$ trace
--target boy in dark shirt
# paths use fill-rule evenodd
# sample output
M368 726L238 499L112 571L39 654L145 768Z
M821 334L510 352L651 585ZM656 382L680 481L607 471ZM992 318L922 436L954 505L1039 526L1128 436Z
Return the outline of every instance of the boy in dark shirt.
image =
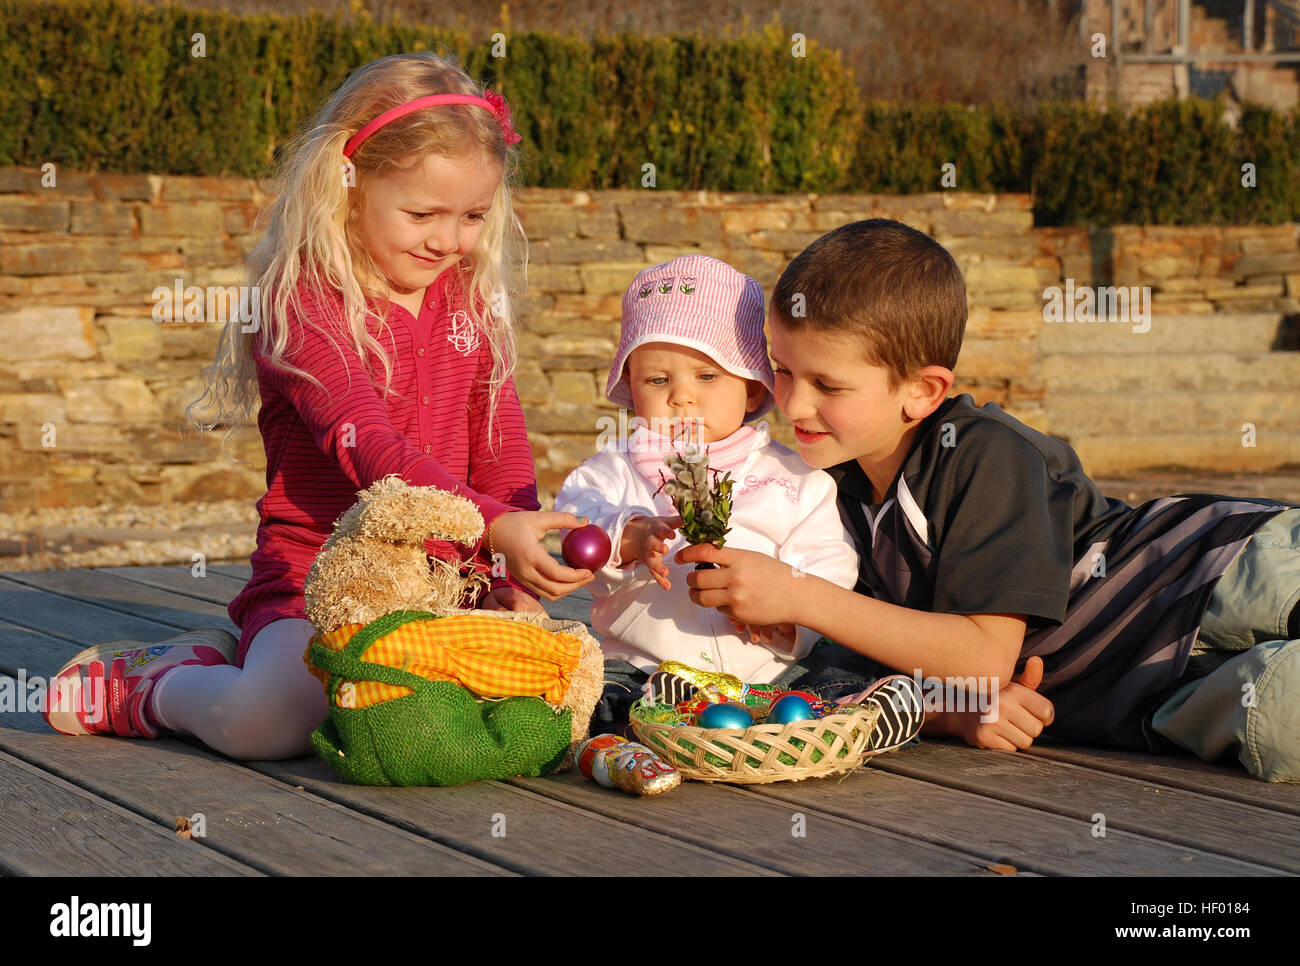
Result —
M861 579L850 592L756 553L701 545L680 551L679 562L708 561L721 566L689 575L693 599L751 625L802 624L840 643L813 653L835 665L834 684L864 681L882 665L979 692L997 707L993 715L949 708L927 717L925 733L959 736L975 746L1015 751L1044 733L1075 742L1159 750L1174 742L1210 761L1233 751L1253 775L1269 780L1300 781L1300 509L1278 501L1198 495L1164 498L1134 508L1100 494L1069 445L1024 426L991 403L977 409L967 394L948 399L966 320L965 284L951 255L928 236L895 222L877 219L843 226L810 245L782 274L771 301L770 328L777 403L794 425L801 457L837 478L841 513L858 543ZM828 683L825 667L793 687Z

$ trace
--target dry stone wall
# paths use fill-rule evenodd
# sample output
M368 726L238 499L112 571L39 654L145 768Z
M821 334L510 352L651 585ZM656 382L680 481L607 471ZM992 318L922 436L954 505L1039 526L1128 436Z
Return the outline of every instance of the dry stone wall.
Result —
M689 251L715 255L757 278L768 292L789 260L824 231L867 216L896 218L933 235L953 252L966 275L971 312L956 388L997 403L1036 428L1070 439L1094 474L1173 465L1215 470L1255 470L1300 463L1300 353L1294 352L1300 304L1300 239L1296 226L1079 229L1034 229L1028 196L948 193L887 197L526 189L517 198L530 241L529 289L521 301L517 385L526 413L545 502L569 471L593 452L597 436L619 416L602 394L618 334L620 296L636 271ZM244 284L242 263L269 197L256 182L234 179L58 172L52 187L39 169L0 168L0 504L7 508L106 503L146 503L259 497L264 490L265 458L254 426L231 436L188 432L183 408L202 392L202 369L213 360L220 321L155 322L155 289L196 286L206 291ZM1044 321L1044 291L1104 285L1150 287L1150 325ZM773 416L776 438L790 440L789 427Z

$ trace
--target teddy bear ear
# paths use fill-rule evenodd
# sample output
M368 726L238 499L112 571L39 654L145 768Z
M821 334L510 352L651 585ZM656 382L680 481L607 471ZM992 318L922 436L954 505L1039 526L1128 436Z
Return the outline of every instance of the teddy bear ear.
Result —
M359 536L393 542L421 545L429 538L465 544L476 544L483 533L483 519L474 504L467 499L430 486L410 486L399 476L391 475L376 482L358 494L359 512L355 522L355 531Z

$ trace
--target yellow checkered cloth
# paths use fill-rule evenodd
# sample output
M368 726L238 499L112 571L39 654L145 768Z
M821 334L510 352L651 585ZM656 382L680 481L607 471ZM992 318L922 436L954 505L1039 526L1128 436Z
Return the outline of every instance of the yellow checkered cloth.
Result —
M563 701L580 660L582 643L570 634L553 632L522 621L476 615L460 615L409 622L373 642L362 655L362 660L405 670L433 681L454 681L481 697L538 696L556 706ZM336 702L346 707L361 708L412 693L410 689L380 682L341 682ZM329 674L309 663L310 647L314 642L339 652L365 624L348 624L326 634L317 634L307 646L308 668L328 688Z

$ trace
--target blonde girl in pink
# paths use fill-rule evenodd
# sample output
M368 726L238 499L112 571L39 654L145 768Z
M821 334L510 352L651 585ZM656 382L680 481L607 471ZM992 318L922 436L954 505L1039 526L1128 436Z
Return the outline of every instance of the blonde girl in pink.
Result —
M477 607L542 610L534 594L555 599L591 580L591 573L559 565L539 544L546 530L584 525L572 514L538 512L534 464L511 374L516 359L511 297L526 263L524 236L510 199L519 142L506 102L443 57L423 53L385 57L357 69L286 148L268 229L247 260L260 324L227 323L208 379L205 429L241 422L260 400L257 421L267 456L267 493L258 503L260 522L250 581L228 608L242 635L196 630L152 646L123 640L88 649L59 673L47 719L61 733L157 737L164 729L195 735L216 750L238 759L276 759L310 753L309 735L327 714L323 691L302 660L312 629L303 612L303 581L318 550L359 490L390 474L462 495L478 506L488 527L481 547L472 550L485 566L504 557L508 577L495 577ZM430 553L444 557L469 551L428 544Z

